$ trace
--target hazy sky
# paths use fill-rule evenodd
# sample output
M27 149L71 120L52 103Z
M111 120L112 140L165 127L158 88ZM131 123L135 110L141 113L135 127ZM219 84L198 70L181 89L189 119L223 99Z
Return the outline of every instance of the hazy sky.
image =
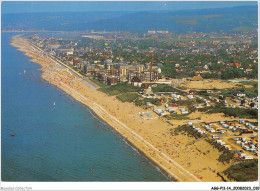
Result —
M108 1L104 2L100 1L90 1L86 2L82 1L47 1L2 1L1 12L4 13L10 13L33 12L60 12L77 11L81 12L88 11L125 11L162 10L177 10L190 9L213 8L230 7L234 6L249 5L257 5L257 1L223 1L225 2L217 1L185 1L149 1Z

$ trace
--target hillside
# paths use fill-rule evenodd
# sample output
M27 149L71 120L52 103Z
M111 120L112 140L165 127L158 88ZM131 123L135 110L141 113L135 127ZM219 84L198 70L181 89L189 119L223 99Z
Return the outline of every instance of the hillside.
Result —
M208 9L193 10L177 11L163 11L129 12L80 12L72 13L74 12L58 13L43 13L3 14L2 17L2 30L27 30L31 29L55 31L59 30L66 31L100 30L113 31L147 32L147 30L167 30L178 33L189 32L193 31L200 32L212 32L217 31L234 32L248 30L253 30L257 29L257 6L238 6L240 7Z

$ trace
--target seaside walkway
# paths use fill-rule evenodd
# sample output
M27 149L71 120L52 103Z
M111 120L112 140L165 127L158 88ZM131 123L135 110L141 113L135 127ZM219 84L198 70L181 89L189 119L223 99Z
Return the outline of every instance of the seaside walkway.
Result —
M84 84L90 87L90 88L95 90L96 88L95 86L85 80L87 78L81 74L66 64L64 63L60 60L49 54L48 53L48 57L53 61L58 64L59 64L68 69L71 73L71 75L72 75L81 79ZM42 52L44 53L46 52L39 47L29 41L28 41L33 47Z
M167 156L166 154L162 152L153 145L146 140L141 136L135 132L126 125L113 116L101 106L98 104L91 101L87 98L66 84L62 82L61 83L60 85L68 91L68 93L76 95L82 103L84 103L90 107L98 116L122 135L124 136L124 135L128 134L132 135L134 142L137 142L147 149L152 151L157 154L154 156L152 156L147 153L146 153L149 157L152 160L157 164L170 175L178 181L196 182L201 180L187 170L185 169L175 161ZM171 166L171 170L167 167L162 164L162 162L167 164L167 166ZM129 139L130 141L130 136Z

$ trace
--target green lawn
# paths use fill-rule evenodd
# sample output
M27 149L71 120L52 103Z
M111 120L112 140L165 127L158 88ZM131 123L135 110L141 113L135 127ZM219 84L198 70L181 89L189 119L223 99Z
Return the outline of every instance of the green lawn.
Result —
M137 98L140 96L136 93L126 93L116 96L120 101L125 102L132 102Z
M92 82L93 80L93 82L101 87L105 87L109 85L107 85L98 81L97 79L89 78Z
M140 89L142 88L134 86L129 84L126 82L122 82L120 83L115 85L107 86L106 86L99 88L99 90L109 95L116 95L124 93L134 92L138 92L142 90Z
M183 92L183 91L177 89L165 84L157 84L157 87L152 87L153 92L176 92L180 94L184 93Z
M145 98L143 99L136 99L135 101L135 105L138 106L144 106L149 102L153 104L154 105L160 106L162 104L160 99Z

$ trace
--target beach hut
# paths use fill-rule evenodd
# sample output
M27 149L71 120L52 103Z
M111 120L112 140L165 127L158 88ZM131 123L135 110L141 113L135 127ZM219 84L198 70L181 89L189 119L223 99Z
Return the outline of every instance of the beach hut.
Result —
M247 141L247 139L248 138L244 137L242 139L243 142Z
M166 115L163 111L162 113L161 111L160 116L165 116Z
M171 113L174 113L175 111L175 109L171 108L170 108L167 110Z
M210 130L211 133L214 133L217 132L213 129Z
M185 109L183 108L179 108L180 111L185 111Z
M184 110L185 111L181 111L182 115L188 114L188 111Z
M228 125L226 124L221 125L225 128L228 128Z
M149 108L153 106L150 102L147 102L147 107Z
M223 129L223 130L220 131L221 134L225 134L227 131Z
M229 126L228 129L233 129L234 126Z
M257 150L252 148L248 151L255 153L256 151Z
M232 150L230 146L228 145L224 145L224 147L228 150Z
M236 141L236 144L241 145L241 141Z
M242 157L246 156L246 154L244 153L240 153L241 158Z
M232 132L234 132L238 129L237 128L233 127L232 130Z
M248 151L249 150L251 149L247 146L245 145L242 146L243 149Z
M210 129L208 125L206 125L204 126L207 131Z
M255 126L250 124L249 127L249 129L254 129L255 127Z
M243 157L246 161L247 160L253 159L253 156L249 155L247 155Z

